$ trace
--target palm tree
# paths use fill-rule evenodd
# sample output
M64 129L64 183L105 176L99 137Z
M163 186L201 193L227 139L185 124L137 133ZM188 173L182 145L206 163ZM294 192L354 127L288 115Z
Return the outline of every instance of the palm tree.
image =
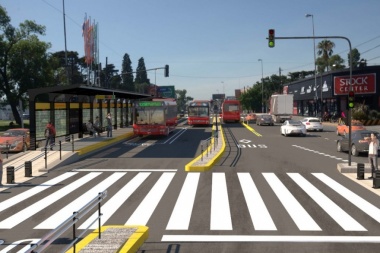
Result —
M317 56L322 56L322 58L324 61L327 68L327 72L329 70L328 63L330 56L332 56L333 52L333 50L331 50L335 47L335 43L329 40L324 40L320 42L319 42L317 46L318 50L317 54L319 55Z

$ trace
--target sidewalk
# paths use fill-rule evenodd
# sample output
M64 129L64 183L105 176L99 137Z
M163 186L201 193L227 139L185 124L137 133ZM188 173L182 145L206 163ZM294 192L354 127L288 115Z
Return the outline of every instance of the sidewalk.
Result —
M133 136L133 130L130 126L125 128L120 128L112 132L113 137L107 139L105 131L100 137L93 137L85 134L83 138L75 138L74 143L65 141L65 137L58 137L55 142L54 151L48 150L45 152L44 148L40 148L35 151L29 151L12 155L7 159L5 154L3 154L3 165L2 188L0 185L0 192L7 188L11 187L29 180L34 177L37 177L49 171L58 165L64 165L72 163L83 157L93 151L98 150L110 145L127 139ZM15 170L13 183L7 183L7 167L14 167ZM25 169L25 163L30 161L32 166L31 175L30 177ZM61 141L61 153L59 145Z
M0 192L23 183L33 178L46 173L58 165L63 165L72 163L96 150L99 150L108 146L125 140L134 136L132 127L118 128L112 132L113 137L107 138L105 133L98 137L93 137L86 135L82 138L74 138L74 143L65 141L64 137L57 138L53 151L41 149L34 151L29 151L13 155L7 159L4 153L3 175L2 180L3 186L0 186ZM103 240L97 239L98 233L96 229L77 244L80 249L84 252L110 252L109 249L113 252L128 252L136 252L141 245L145 242L149 234L149 228L145 226L123 226L117 225L113 226L101 226ZM14 166L14 183L7 183L7 167ZM25 163L31 161L32 165L31 176L26 176ZM61 140L61 153L59 143ZM73 252L71 248L68 252Z

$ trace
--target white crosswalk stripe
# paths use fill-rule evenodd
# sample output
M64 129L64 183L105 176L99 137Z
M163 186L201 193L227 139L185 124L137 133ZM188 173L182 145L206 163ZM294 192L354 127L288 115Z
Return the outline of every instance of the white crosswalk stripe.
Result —
M19 194L0 203L0 212L14 206L31 197L35 197L50 187L69 179L75 175L71 182L47 196L21 210L15 211L10 217L0 217L0 229L11 229L63 198L69 199L69 196L77 191L81 191L80 187L86 185L93 185L62 206L58 211L45 219L36 221L34 229L54 229L98 193L116 185L123 185L114 194L109 196L102 202L101 211L103 215L101 219L101 225L107 224L111 217L120 211L120 207L127 202L132 195L141 191L141 185L148 186L147 194L141 196L141 200L128 216L118 215L121 224L132 225L147 225L171 183L176 173L168 171L164 172L151 184L152 172L102 172L68 172ZM254 181L260 180L268 185L277 199L270 199L282 204L299 231L322 231L321 226L326 223L321 221L319 225L304 207L304 200L298 200L294 194L294 187L290 191L284 182L293 183L303 195L308 197L328 215L345 231L368 231L365 227L357 220L309 181L307 176L299 173L287 173L279 176L274 173L262 173L264 181L258 177L253 178L252 174L248 172L239 172L236 176L241 189L234 189L235 192L240 191L245 203L253 225L253 229L257 231L281 231L281 224L275 224L261 191ZM227 178L224 172L213 172L211 176L210 193L210 208L196 211L205 214L196 217L205 217L210 218L209 231L219 230L229 231L240 228L233 227L231 203L227 188L234 178ZM197 192L202 190L198 186L203 173L187 173L172 210L166 225L166 230L189 230L193 216L194 206L197 200ZM370 203L323 173L310 173L309 177L314 177L344 198L380 224L380 209ZM79 229L87 229L98 214L96 210L85 220L81 221ZM280 181L280 178L288 176L291 180ZM93 224L90 228L95 229L98 224ZM122 181L131 178L125 185ZM146 185L148 181L150 185Z
M200 173L189 173L187 175L181 191L178 198L175 206L166 228L168 230L186 230L188 229L195 199L196 192L199 180Z
M100 175L102 173L90 173L63 188L39 201L27 207L15 214L0 222L0 229L10 229L17 225L23 221L37 213L63 197L67 195L85 183Z
M148 221L155 209L166 190L169 185L175 174L176 173L169 173L167 172L162 175L157 182L150 191L125 224L126 225L146 225Z
M232 225L230 209L227 188L225 174L223 173L213 173L212 178L212 185L211 208L211 213L210 230L232 230Z
M24 200L33 196L63 181L76 174L78 174L75 172L69 172L63 174L44 183L32 188L32 189L26 191L0 203L0 212L23 201Z
M320 231L322 230L309 214L307 212L290 192L283 184L274 173L263 173L264 177L267 181L279 199L282 204L296 224L301 231Z
M101 221L102 226L118 209L125 201L129 198L151 173L143 172L138 174L128 183L122 188L103 205L101 209L103 214ZM85 221L78 229L85 229L90 226L90 224L94 221L98 214L97 212L94 212L92 216ZM97 224L93 224L90 228L95 229L97 228Z
M288 173L289 176L309 195L317 204L321 206L323 210L331 216L344 230L349 231L368 231L350 216L331 200L320 191L314 186L305 179L298 173Z
M277 230L277 229L271 217L261 196L252 178L249 173L238 173L238 176L242 189L248 208L255 230Z
M86 192L66 206L35 227L35 229L53 229L63 222L69 217L73 214L73 211L77 211L81 209L84 203L85 203L94 196L100 192L101 193L127 173L114 173L106 179L101 182L91 189Z

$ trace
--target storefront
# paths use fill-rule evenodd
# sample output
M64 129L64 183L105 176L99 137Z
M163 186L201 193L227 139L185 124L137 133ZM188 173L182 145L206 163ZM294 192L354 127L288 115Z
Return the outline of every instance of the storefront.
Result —
M322 75L317 76L317 78L312 77L303 79L289 84L286 88L284 86L284 93L294 94L294 106L296 109L297 115L304 116L316 116L320 117L324 112L328 112L331 115L336 114L340 115L341 111L347 111L346 102L347 104L347 96L350 89L349 76L350 76L349 69L343 69L345 70L331 71ZM379 92L380 78L380 66L368 66L370 67L356 68L352 70L352 87L355 94L355 102L364 104L368 106L370 110L379 110L380 106Z

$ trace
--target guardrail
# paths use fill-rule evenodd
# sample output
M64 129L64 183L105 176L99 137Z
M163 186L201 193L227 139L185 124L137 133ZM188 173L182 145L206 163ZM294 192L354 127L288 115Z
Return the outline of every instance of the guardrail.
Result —
M101 210L101 206L100 202L108 195L106 190L99 193L98 196L93 199L78 211L74 212L72 216L70 216L67 220L62 223L56 228L45 235L36 244L32 244L30 249L25 252L28 253L37 253L41 252L51 245L57 238L65 232L72 226L73 232L73 239L71 243L67 246L60 252L65 252L73 246L74 253L76 252L76 244L78 241L97 220L98 222L99 240L101 237L101 217L102 215ZM75 224L85 215L93 209L97 204L98 208L98 215L94 221L83 231L80 235L76 236L76 228Z

